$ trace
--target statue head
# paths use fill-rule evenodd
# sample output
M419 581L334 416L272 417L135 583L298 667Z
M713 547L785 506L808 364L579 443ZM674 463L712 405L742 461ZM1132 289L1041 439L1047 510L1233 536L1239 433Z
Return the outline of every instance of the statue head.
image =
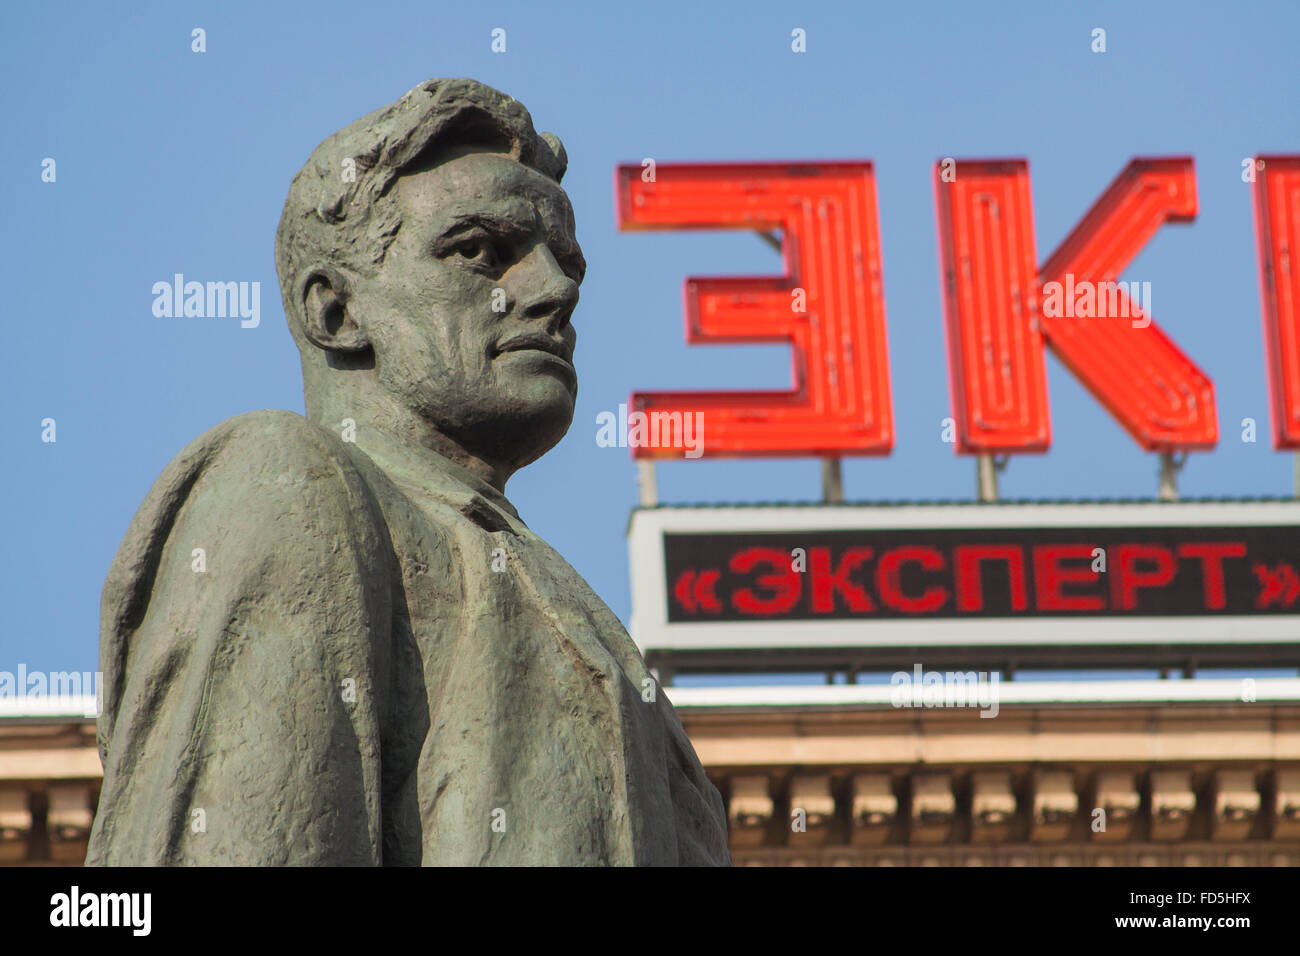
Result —
M342 417L392 424L400 441L421 441L489 466L502 485L510 473L544 454L559 441L571 423L578 384L572 356L577 336L570 323L585 269L570 204L559 184L567 163L563 147L553 134L537 134L523 105L488 86L466 79L434 79L324 140L293 179L277 233L276 260L286 316L302 358L308 418L334 430Z

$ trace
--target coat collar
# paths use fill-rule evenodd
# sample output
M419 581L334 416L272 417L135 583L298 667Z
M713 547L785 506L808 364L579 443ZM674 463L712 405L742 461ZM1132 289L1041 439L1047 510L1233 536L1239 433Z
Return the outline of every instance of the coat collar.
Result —
M378 431L369 430L369 435L358 430L356 446L362 451L396 483L409 493L443 501L486 530L518 532L526 527L515 508L503 494L462 466L427 448L403 444Z

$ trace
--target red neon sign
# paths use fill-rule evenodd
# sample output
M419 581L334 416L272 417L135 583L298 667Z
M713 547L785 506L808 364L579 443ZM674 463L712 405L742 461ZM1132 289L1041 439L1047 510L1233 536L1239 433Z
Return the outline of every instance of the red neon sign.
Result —
M1253 194L1259 257L1264 334L1274 433L1274 448L1300 449L1300 260L1300 156L1259 156L1255 161L1257 172Z
M856 455L888 452L894 442L874 178L870 162L799 165L782 163L659 165L652 181L644 181L641 166L623 165L617 169L618 223L622 229L782 229L785 275L777 277L689 278L685 284L686 339L690 343L777 342L792 345L794 389L787 392L716 392L694 391L633 393L628 406L643 413L704 413L709 426L703 453L710 456ZM680 457L680 450L634 446L635 457Z
M1131 298L1117 277L1164 223L1194 220L1198 206L1191 158L1138 159L1129 163L1052 255L1037 270L1028 169L1025 160L936 163L935 189L951 384L960 453L1044 451L1050 444L1050 423L1042 345L1047 345L1144 449L1165 452L1213 448L1218 436L1213 383L1150 318L1148 302ZM788 342L793 346L793 392L658 392L633 394L631 407L642 412L707 413L710 434L702 452L710 457L887 454L893 442L877 219L871 163L796 164L783 163L660 165L649 183L637 165L619 166L617 177L619 227L626 229L737 228L784 231L785 276L686 280L687 342ZM1300 243L1300 156L1262 158L1254 192L1276 447L1300 448L1300 270L1292 262ZM633 447L638 458L677 455L671 448ZM1084 308L1062 314L1059 302L1074 303L1077 288ZM803 312L791 306L802 292Z
M958 453L1045 451L1050 444L1049 409L1042 339L1038 321L1038 284L1028 168L1023 160L935 164L935 187L943 297ZM949 182L944 178L948 171L956 176Z
M1170 339L1149 317L1138 314L1138 319L1051 317L1041 308L1044 335L1056 354L1145 450L1169 451L1213 448L1218 436L1213 386L1210 380ZM1164 222L1192 221L1197 210L1194 170L1191 158L1134 160L1121 172L1039 271L1044 284L1074 276L1074 283L1111 284ZM1126 294L1119 292L1120 314L1133 312Z

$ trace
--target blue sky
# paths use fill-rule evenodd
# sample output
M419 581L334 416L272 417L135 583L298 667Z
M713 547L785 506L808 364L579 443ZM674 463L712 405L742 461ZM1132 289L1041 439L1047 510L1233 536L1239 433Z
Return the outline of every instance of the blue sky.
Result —
M776 273L780 259L745 233L619 234L614 223L612 177L617 162L791 159L872 159L876 164L897 441L893 456L847 462L844 488L849 499L970 498L974 465L940 441L940 421L949 414L930 174L937 157L1027 157L1041 260L1133 155L1193 155L1201 208L1196 224L1164 228L1129 269L1157 285L1156 319L1216 382L1222 442L1216 452L1193 455L1179 483L1184 495L1290 495L1294 458L1271 450L1252 215L1240 160L1257 152L1300 152L1300 8L1293 4L1124 3L572 4L553 14L534 4L377 3L17 4L7 8L0 46L0 103L8 127L0 145L7 220L1 244L10 359L0 387L4 498L10 505L0 560L0 669L94 669L100 587L127 524L160 470L192 438L223 419L256 408L303 409L298 357L284 325L271 248L289 180L322 138L431 76L472 76L522 99L539 127L562 136L571 160L566 179L589 269L577 314L580 397L574 427L553 453L512 480L508 493L530 525L568 558L624 620L630 609L624 526L637 496L628 450L596 446L596 414L616 409L632 389L786 387L790 361L784 347L691 347L682 341L681 282L688 275ZM1145 496L1155 493L1157 466L1053 359L1048 361L1054 445L1047 455L1014 460L1001 482L1004 497ZM816 461L675 462L659 468L660 498L671 503L815 499L820 490ZM261 282L261 326L243 330L237 320L156 319L151 285L180 271L193 279ZM1260 442L1240 441L1242 418L1257 419ZM1092 28L1107 30L1107 52L1090 52ZM807 53L790 52L793 28L806 30ZM57 443L42 443L40 422L56 419ZM207 53L191 52L192 28L205 29ZM506 29L506 53L491 52L491 30ZM57 182L41 182L43 158L56 159Z

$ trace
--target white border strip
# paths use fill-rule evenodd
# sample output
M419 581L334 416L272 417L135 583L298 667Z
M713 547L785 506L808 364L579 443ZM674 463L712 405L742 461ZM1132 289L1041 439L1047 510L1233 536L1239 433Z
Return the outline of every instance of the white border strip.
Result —
M1247 704L1242 698L1244 687L1242 679L1210 679L1076 681L1063 682L999 681L995 689L999 705L1032 704L1166 703L1197 702ZM889 684L855 685L722 687L665 687L664 692L676 708L733 707L793 707L858 705L863 706L891 706L894 687ZM1300 703L1300 678L1255 679L1253 688L1256 702Z
M54 695L41 696L0 697L0 718L57 717L96 718L98 705L96 695Z

